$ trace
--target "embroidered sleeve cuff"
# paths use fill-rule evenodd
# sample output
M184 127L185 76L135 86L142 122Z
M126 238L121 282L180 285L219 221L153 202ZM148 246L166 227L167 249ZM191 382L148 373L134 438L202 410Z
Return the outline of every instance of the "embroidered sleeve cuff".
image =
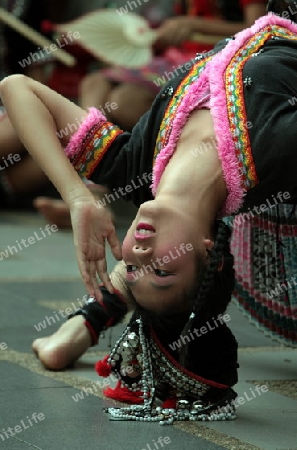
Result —
M75 169L81 177L89 178L92 174L113 142L119 134L123 133L123 131L113 124L107 121L106 117L101 112L95 108L90 108L88 115L76 133L72 137L65 150L65 154L70 160Z

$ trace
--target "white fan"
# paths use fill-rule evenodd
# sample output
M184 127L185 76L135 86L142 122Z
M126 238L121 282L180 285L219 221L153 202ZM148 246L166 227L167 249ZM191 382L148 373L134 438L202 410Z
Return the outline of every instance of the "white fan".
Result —
M96 57L106 62L127 67L139 67L148 64L152 58L152 45L156 38L155 32L151 30L146 20L140 16L133 13L124 13L120 15L115 8L96 11L85 15L80 18L68 23L56 25L55 29L60 33L74 32L78 32L80 36L77 42L89 51Z
M148 22L142 17L136 14L129 12L120 14L117 9L100 9L87 14L78 19L64 24L60 24L55 26L56 31L60 33L74 32L78 32L80 36L77 42L99 59L112 64L133 68L144 66L150 62L153 55L152 46L157 38L157 33L150 28ZM195 34L192 39L201 43L205 43L213 45L223 37L217 36L212 36L199 34Z

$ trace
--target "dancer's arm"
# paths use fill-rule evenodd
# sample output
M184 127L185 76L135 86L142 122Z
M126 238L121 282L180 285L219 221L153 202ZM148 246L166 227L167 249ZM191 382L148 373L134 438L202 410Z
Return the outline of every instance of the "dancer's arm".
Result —
M57 132L69 129L69 124L76 123L76 120L85 117L88 113L45 86L23 75L14 75L4 79L0 85L2 99L9 117L17 134L24 145L57 188L65 202L69 205L77 199L92 200L92 195L82 182L71 166L63 151L63 146L68 143L71 136L71 132L60 140Z
M115 199L122 195L125 200L131 200L137 205L153 197L150 190L153 155L160 122L166 104L161 96L150 114L145 115L131 133L124 133L112 124L98 111L94 121L94 117L47 87L22 75L13 75L3 80L0 85L1 95L9 117L21 141L56 187L70 210L74 239L79 267L89 295L101 297L96 277L97 273L105 285L112 292L112 287L107 271L105 255L105 240L109 241L115 259L121 259L121 250L109 212L94 202L94 198L80 178L85 176L96 183L104 185L114 192ZM64 146L68 146L66 151L79 175L74 170L64 153ZM89 123L91 120L92 139L91 144L85 137L90 135ZM79 127L83 120L83 125Z
M241 2L243 9L243 21L232 21L219 18L211 18L187 16L180 16L167 19L160 27L158 31L158 44L163 44L164 46L173 45L179 45L186 40L191 40L194 33L199 33L207 35L224 36L229 37L250 26L260 17L265 14L266 8L266 0L242 0Z
M95 301L91 298L88 299L87 304L75 312L70 316L70 320L73 316L82 315L85 317L85 325L89 330L92 340L93 345L97 344L101 333L105 330L116 325L123 320L129 311L134 311L136 304L130 290L125 281L126 270L126 266L122 260L116 266L110 275L113 285L115 288L115 293L111 294L106 291L105 287L101 286L102 298L100 301Z
M68 142L75 130L72 125L84 119L88 115L85 111L45 86L22 75L16 75L4 79L1 83L1 96L9 117L21 141L56 187L70 209L75 244L79 268L89 293L94 296L101 296L96 277L97 273L107 288L112 292L112 286L107 271L105 256L105 241L107 238L116 259L121 259L121 250L109 212L104 208L97 208L94 201L94 197L75 171L64 153L63 148ZM59 138L58 133L66 129L69 135Z

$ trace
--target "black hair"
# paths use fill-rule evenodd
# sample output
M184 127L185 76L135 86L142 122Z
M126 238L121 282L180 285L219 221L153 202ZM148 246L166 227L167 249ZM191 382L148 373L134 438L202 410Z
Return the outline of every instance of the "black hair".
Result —
M235 279L234 264L234 258L230 251L230 245L231 229L222 221L218 219L215 223L215 241L212 249L208 251L208 259L202 270L199 274L198 283L192 290L192 295L194 299L194 304L193 311L200 319L206 321L225 312L228 305L231 299L231 295L234 288Z
M235 282L234 259L230 249L230 245L231 229L222 221L218 219L215 223L215 242L212 250L208 250L208 260L202 271L198 273L198 283L193 287L191 296L193 305L192 312L181 333L185 337L194 326L196 322L205 323L211 319L215 319L226 311L227 307L231 300ZM189 364L189 345L187 343L181 347L179 354L180 363L187 368Z
M183 313L174 314L163 316L149 311L137 304L137 299L133 299L136 316L141 315L146 326L152 326L162 342L171 342L180 335L186 335L199 322L200 325L212 319L216 319L219 314L223 314L231 300L232 292L234 288L235 280L235 274L233 265L234 261L233 256L230 251L230 244L231 230L222 220L216 220L214 226L214 247L208 252L208 256L206 261L199 255L197 255L197 278L195 283L188 292L185 293L182 300L186 304L187 310ZM189 353L189 347L187 343L180 348L179 357L179 362L185 367L189 367L188 355ZM192 314L193 312L195 316L193 319Z
M286 12L286 14L284 17L296 23L296 17L297 7L296 0L269 0L267 6L267 12L272 12L278 15L282 15L282 13Z

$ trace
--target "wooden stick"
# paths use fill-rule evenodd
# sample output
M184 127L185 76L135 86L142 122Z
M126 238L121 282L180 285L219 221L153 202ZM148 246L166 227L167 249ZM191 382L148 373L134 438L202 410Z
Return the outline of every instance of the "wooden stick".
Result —
M0 21L1 21L37 45L41 47L49 47L54 44L56 48L52 53L53 57L54 57L66 65L71 66L75 65L76 59L71 55L65 51L58 47L58 45L46 38L41 34L36 31L15 17L4 9L0 7Z

